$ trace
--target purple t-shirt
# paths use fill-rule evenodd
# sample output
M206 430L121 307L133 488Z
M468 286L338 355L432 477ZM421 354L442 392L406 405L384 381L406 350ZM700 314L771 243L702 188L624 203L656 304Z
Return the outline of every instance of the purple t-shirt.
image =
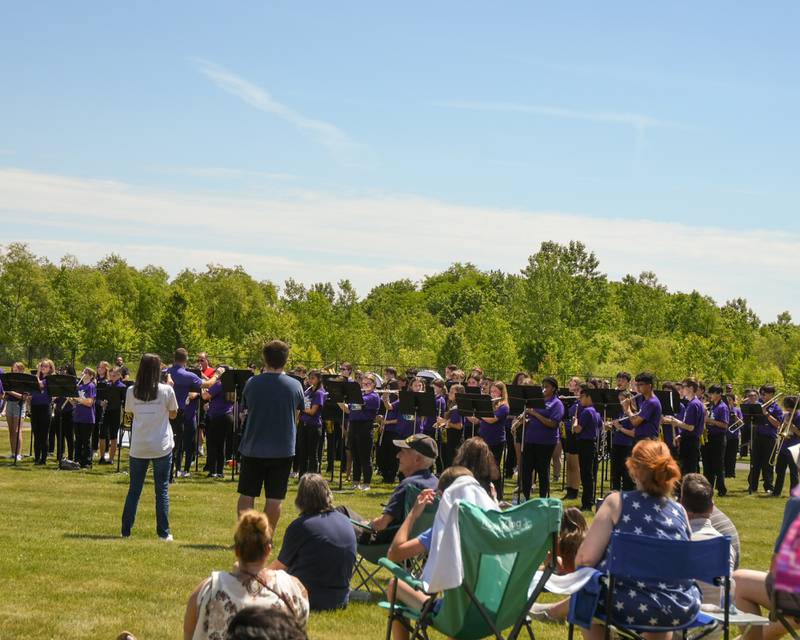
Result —
M635 436L634 440L637 441L647 438L657 438L659 435L659 427L662 415L662 408L659 399L653 394L649 399L645 399L643 395L638 398L639 416L644 421L635 428Z
M509 411L509 406L506 404L500 404L494 411L494 417L498 420L493 423L489 423L482 419L479 421L479 430L478 435L490 446L496 446L505 443L505 424Z
M786 450L790 447L800 443L800 437L790 432L790 435L784 441L781 450ZM793 420L793 424L796 428L800 428L800 409L795 415Z
M435 423L438 417L443 416L446 409L446 399L444 395L439 395L435 397L436 415L431 417L423 417L421 425L422 432L432 437L435 437Z
M221 381L218 381L207 390L210 397L209 406L207 413L207 417L214 418L231 413L233 410L233 403L227 400Z
M630 446L634 444L634 439L626 434L623 433L617 429L612 430L612 445ZM622 420L625 416L624 412L621 412L617 419ZM630 428L630 425L622 425L626 428Z
M49 405L51 399L48 390L47 382L46 377L43 381L43 390L30 394L30 402L32 406Z
M304 391L304 408L309 409L317 405L319 408L313 416L305 413L301 413L300 420L301 424L322 428L322 410L325 400L325 390L321 387L314 392L312 386Z
M579 402L575 402L577 403L572 404L569 408L565 409L566 418L564 421L564 432L567 437L572 437L572 427L573 419L580 414L582 408Z
M167 370L171 377L174 384L173 388L179 409L183 409L185 413L190 409L185 405L189 392L199 392L201 389L202 379L193 373L188 371L181 365L171 365Z
M757 426L756 433L759 435L767 436L773 439L777 438L777 429L765 418L765 423ZM776 403L772 403L767 409L767 413L776 419L780 423L783 419L783 411Z
M456 405L452 405L454 406L449 410L448 419L448 423L452 423L459 424L463 427L463 419Z
M81 404L75 404L73 412L73 420L75 423L88 424L95 424L94 406L85 406ZM77 388L79 393L79 398L92 399L96 398L96 385L92 382L84 384L78 384Z
M558 442L560 434L559 425L563 418L565 411L563 403L556 395L550 399L545 401L545 408L536 411L556 423L552 428L544 425L534 415L528 415L526 422L524 437L525 444L539 444L554 445Z
M725 435L727 432L727 426L730 421L730 410L726 403L721 401L711 409L711 419L724 422L726 426L724 427L720 427L713 425L709 425L709 430L708 435L711 436Z
M706 413L705 406L699 398L694 397L687 405L682 422L689 425L694 425L694 431L682 431L681 436L683 440L699 440L705 428L705 419Z
M581 428L581 432L576 436L580 440L597 440L602 429L602 418L594 406L582 407L578 417L578 422Z
M392 410L396 412L397 418L397 424L394 431L398 434L398 439L404 439L411 436L415 433L415 418L414 414L400 414L399 403L398 399L391 404Z
M351 404L349 418L350 422L374 422L381 404L381 400L376 392L372 391L363 396L363 400L361 404Z
M399 410L395 403L392 403L391 408L387 410L385 418L386 422L398 420L398 414ZM384 432L387 433L398 434L398 422L394 422L391 424L385 424L384 428Z

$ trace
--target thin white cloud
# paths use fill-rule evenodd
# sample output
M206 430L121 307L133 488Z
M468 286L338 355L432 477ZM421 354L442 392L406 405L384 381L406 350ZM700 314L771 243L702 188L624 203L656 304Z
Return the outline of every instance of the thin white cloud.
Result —
M14 150L7 148L0 148L0 156L11 156L15 155L15 154Z
M362 294L381 281L405 277L416 278L445 268L455 261L471 261L483 268L517 273L544 240L580 240L599 257L601 268L613 278L652 269L671 290L699 290L720 302L745 296L763 320L771 320L784 308L800 319L800 304L792 297L775 296L774 291L791 290L793 273L800 271L800 235L780 230L729 230L645 219L601 218L555 211L524 211L462 206L423 197L388 195L363 196L306 191L278 195L238 196L167 191L110 181L99 181L0 168L0 224L14 230L13 221L25 218L37 221L35 231L7 235L3 241L28 240L35 249L48 241L51 260L68 251L87 261L114 250L139 264L158 263L174 272L183 267L203 268L208 261L242 265L257 277L281 282L289 276L308 282L350 278ZM113 218L118 243L87 246L84 238Z
M226 180L233 179L253 178L277 181L285 181L292 180L296 177L287 173L258 171L226 167L182 166L174 166L153 165L146 167L150 171L156 173L168 175L180 175L191 177Z
M294 126L303 133L311 136L323 144L332 148L341 147L349 142L348 137L342 130L330 123L308 117L274 99L266 90L214 63L201 58L189 58L199 71L223 90L237 97L254 108L281 118Z

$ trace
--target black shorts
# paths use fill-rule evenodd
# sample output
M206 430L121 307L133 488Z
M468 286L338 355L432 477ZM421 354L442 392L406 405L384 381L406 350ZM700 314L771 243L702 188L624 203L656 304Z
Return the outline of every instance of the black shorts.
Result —
M283 500L287 493L289 477L292 469L293 457L283 458L258 458L241 456L240 473L238 484L238 493L250 497L259 497L264 486L266 499Z
M119 409L114 410L106 410L103 416L103 421L100 430L100 437L103 439L112 440L116 440L118 436L118 432L120 425L120 421L121 413Z
M568 454L578 454L578 438L573 435L568 435L562 439L562 447L564 452Z

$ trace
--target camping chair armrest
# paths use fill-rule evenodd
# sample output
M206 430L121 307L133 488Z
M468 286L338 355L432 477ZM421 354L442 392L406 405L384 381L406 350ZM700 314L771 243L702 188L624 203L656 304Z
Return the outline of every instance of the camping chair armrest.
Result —
M375 531L372 526L368 524L363 524L365 523L349 518L350 522L353 526L368 532L372 533L376 532Z
M401 580L416 590L424 593L425 591L422 582L404 569L387 558L379 558L379 565L388 570L398 579Z

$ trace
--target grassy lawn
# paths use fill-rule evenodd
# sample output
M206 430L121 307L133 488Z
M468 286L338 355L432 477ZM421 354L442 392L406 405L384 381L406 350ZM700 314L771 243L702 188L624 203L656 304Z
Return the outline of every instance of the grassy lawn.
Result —
M0 602L0 638L111 638L126 628L142 639L181 638L184 606L192 587L214 569L226 569L233 563L232 532L235 521L236 492L234 483L197 478L180 481L170 488L171 511L170 517L175 543L163 544L156 538L152 483L148 477L132 539L119 539L121 511L127 489L127 476L115 473L116 468L97 466L90 472L58 472L51 460L46 468L34 467L28 459L14 468L8 458L8 439L3 428L0 467L0 566L4 595ZM785 500L746 495L745 472L739 471L727 497L719 500L718 505L736 522L742 541L742 567L767 569ZM344 611L331 614L312 614L309 630L311 639L382 638L386 615L372 603L353 603ZM369 494L337 493L336 500L366 515L377 514L392 488L377 484ZM293 481L277 535L276 554L286 526L295 515ZM536 632L541 639L566 637L566 627L536 625ZM25 433L26 453L29 433Z

